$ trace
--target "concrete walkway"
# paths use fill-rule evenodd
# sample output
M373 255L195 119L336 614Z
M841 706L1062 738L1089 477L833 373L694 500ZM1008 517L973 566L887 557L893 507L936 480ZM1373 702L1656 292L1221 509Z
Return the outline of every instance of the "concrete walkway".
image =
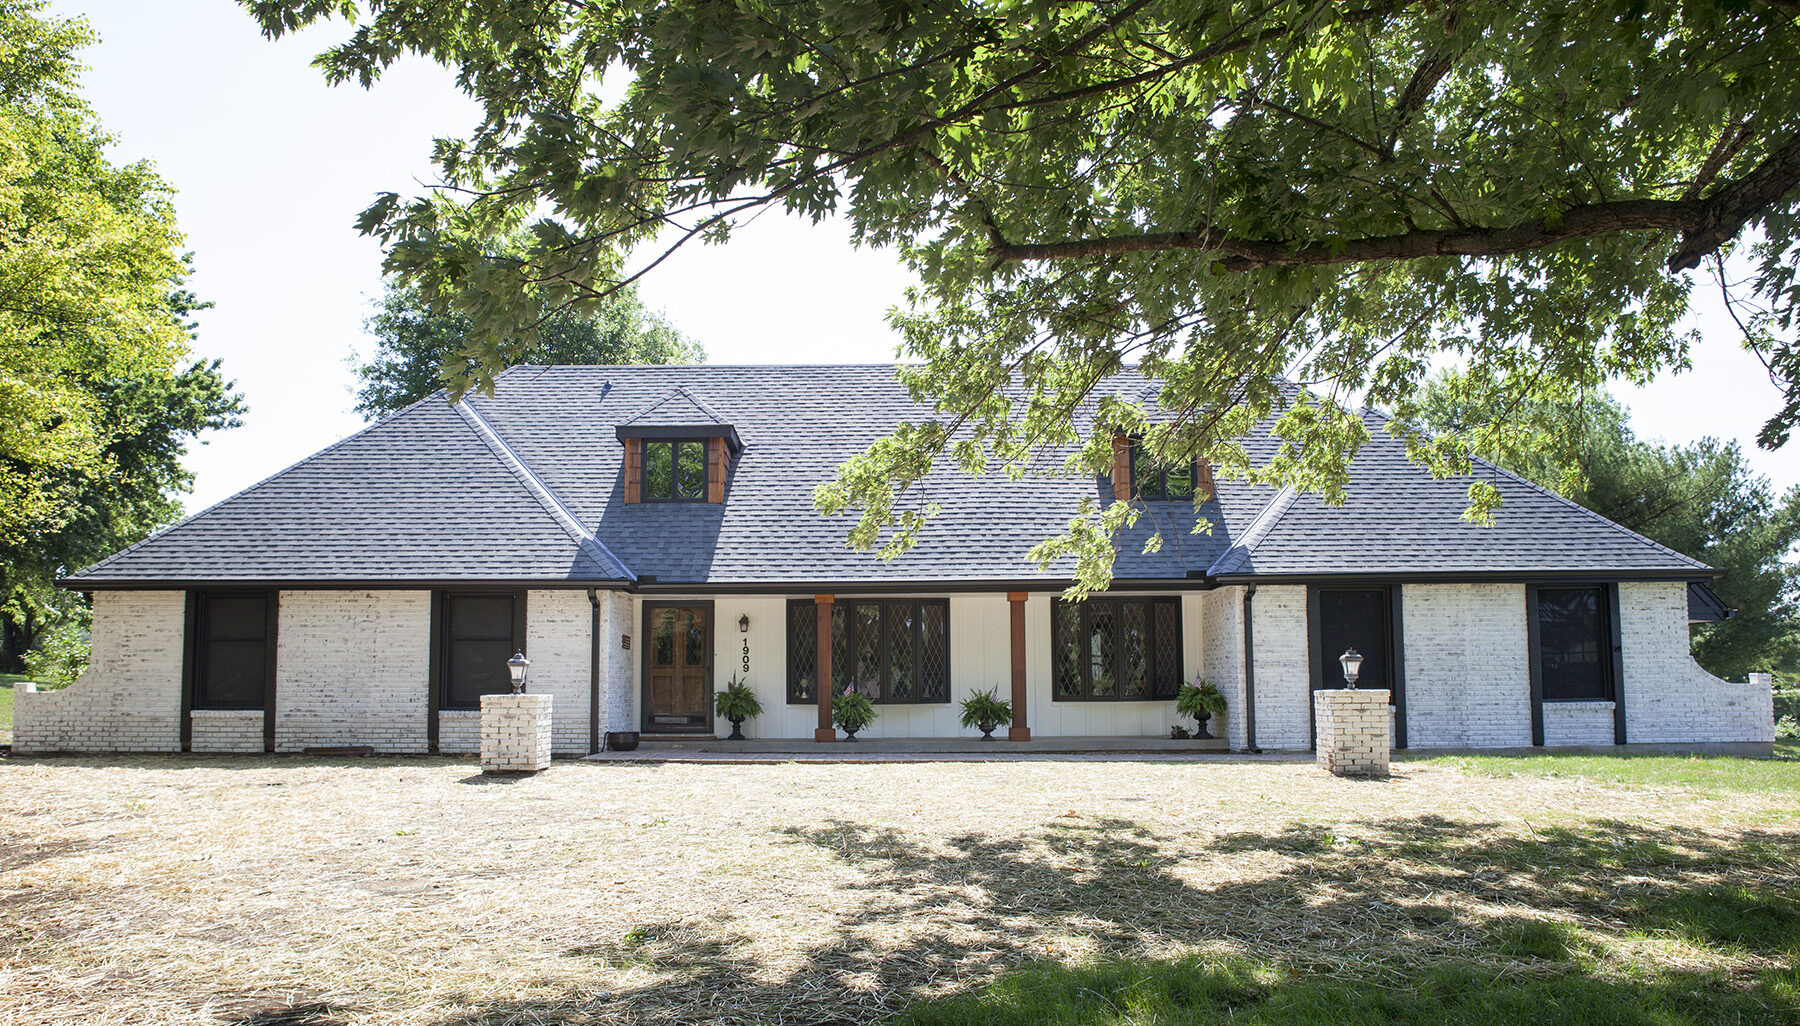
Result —
M737 742L706 738L689 740L647 739L633 752L608 751L584 757L592 761L712 763L776 763L795 762L850 763L1058 761L1155 761L1160 762L1254 760L1285 760L1312 757L1307 753L1253 754L1229 752L1224 739L1184 740L1150 737L1055 737L1023 742L969 738L884 738L822 743L804 739L751 739Z

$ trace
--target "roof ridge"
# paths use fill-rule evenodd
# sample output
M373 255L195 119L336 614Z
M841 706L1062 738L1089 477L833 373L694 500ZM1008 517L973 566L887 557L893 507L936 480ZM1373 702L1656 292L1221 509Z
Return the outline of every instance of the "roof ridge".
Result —
M506 442L479 411L468 401L451 404L464 421L545 510L598 565L617 572L620 578L634 582L637 576L580 521L561 499Z
M1471 463L1480 465L1496 473L1503 475L1528 488L1536 491L1622 534L1650 545L1657 549L1693 564L1697 568L1712 571L1719 569L1680 552L1635 531L1555 491L1528 479L1480 455L1470 453ZM1364 405L1361 411L1379 417L1385 425L1397 422L1435 438L1435 433L1420 428L1378 409ZM1386 428L1391 436L1394 430Z
M1294 504L1300 493L1296 488L1284 485L1257 514L1246 528L1240 540L1218 557L1207 571L1209 577L1220 573L1232 572L1247 558Z
M340 439L286 466L203 508L159 529L118 551L69 575L71 579L102 568L184 526L189 524L246 494L325 456L364 435L419 408L434 398L446 395L446 389L439 388L426 396L364 425Z

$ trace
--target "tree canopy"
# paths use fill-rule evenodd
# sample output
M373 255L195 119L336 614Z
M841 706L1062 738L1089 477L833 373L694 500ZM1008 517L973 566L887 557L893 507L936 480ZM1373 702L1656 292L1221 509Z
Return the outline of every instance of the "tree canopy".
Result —
M432 309L414 286L390 286L381 298L378 311L364 325L377 341L371 358L354 364L361 383L357 393L357 410L370 419L391 413L475 372L480 359L471 348L471 319L453 308ZM705 358L704 347L682 335L664 316L646 309L631 288L614 293L594 309L546 310L520 344L507 347L504 364L614 364L702 362Z
M168 187L146 162L117 166L104 154L109 138L79 93L77 51L94 40L86 22L42 17L43 4L0 0L0 609L9 649L16 649L69 603L53 587L55 577L124 547L177 517L190 477L179 464L187 443L203 431L235 425L241 405L214 361L196 361L190 351L191 313L200 306L183 285L188 274Z
M930 412L847 464L816 496L822 512L857 514L849 540L894 555L911 545L933 512L910 487L942 459L984 474L1098 473L1115 432L1142 434L1152 457L1168 464L1205 454L1222 473L1296 485L1340 502L1348 459L1365 439L1357 400L1395 409L1408 424L1432 366L1451 361L1501 407L1570 398L1614 378L1637 382L1686 362L1691 336L1681 327L1691 289L1732 254L1752 268L1732 308L1786 396L1760 437L1777 446L1800 416L1796 203L1800 171L1800 5L1789 0L1559 1L1543 0L1101 0L1074 4L1042 0L672 0L468 0L462 3L244 0L270 36L340 17L354 26L317 60L330 81L370 83L402 56L419 53L452 69L484 112L465 138L437 144L441 185L416 198L381 195L360 223L389 244L387 268L428 300L471 317L469 386L485 386L541 310L591 305L654 269L674 246L729 240L733 227L767 209L846 218L858 243L894 248L921 282L896 314L908 383ZM1075 554L1082 587L1110 579L1113 531L1137 512L1124 503L1089 507L1038 555ZM1446 475L1511 427L1500 420L1482 438L1405 432L1413 458ZM1149 424L1140 402L1108 399L1077 419L1097 381L1131 364L1157 383L1165 417ZM1256 466L1235 439L1269 415L1284 445ZM1468 515L1490 517L1499 495L1475 484ZM496 243L522 229L530 241L521 251ZM1289 400L1283 376L1311 387Z
M1737 444L1708 438L1689 445L1667 446L1639 439L1621 406L1604 393L1506 410L1487 400L1474 399L1459 374L1442 374L1429 380L1419 407L1423 427L1436 431L1477 431L1497 419L1545 432L1557 424L1573 426L1568 446L1481 453L1526 478L1562 494L1640 534L1725 571L1712 586L1726 604L1738 611L1733 619L1699 628L1693 643L1696 661L1717 676L1741 679L1747 672L1774 670L1788 677L1800 672L1800 563L1794 556L1800 541L1800 485L1778 494L1767 479L1750 471Z

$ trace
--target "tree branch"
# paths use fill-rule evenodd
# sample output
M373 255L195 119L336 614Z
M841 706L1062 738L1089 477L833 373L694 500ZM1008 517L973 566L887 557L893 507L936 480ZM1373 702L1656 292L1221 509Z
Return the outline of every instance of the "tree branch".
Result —
M1140 234L1037 244L994 245L989 250L994 266L1015 262L1043 262L1180 250L1212 251L1222 254L1221 269L1232 273L1278 266L1320 266L1441 256L1495 257L1528 251L1566 241L1624 232L1681 231L1681 243L1668 265L1671 271L1689 270L1739 232L1745 224L1800 183L1800 133L1796 133L1750 174L1724 185L1707 198L1687 200L1638 199L1566 207L1555 220L1541 219L1505 226L1481 226L1408 231L1396 235L1345 239L1296 245L1292 240L1248 239L1208 230Z

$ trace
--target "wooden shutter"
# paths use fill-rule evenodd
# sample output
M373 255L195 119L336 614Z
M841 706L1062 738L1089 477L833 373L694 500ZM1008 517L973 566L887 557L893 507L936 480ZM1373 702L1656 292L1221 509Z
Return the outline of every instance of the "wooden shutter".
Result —
M643 440L638 438L626 438L624 442L625 449L624 472L624 503L634 504L641 502Z
M1112 482L1114 499L1118 501L1128 501L1132 498L1131 441L1125 434L1115 434L1113 440L1113 461Z
M1213 497L1215 489L1215 481L1213 467L1209 459L1202 457L1196 461L1196 477L1195 484L1197 494L1208 498Z
M719 503L724 502L726 482L729 470L729 451L725 437L712 437L709 441L708 480L708 502Z

